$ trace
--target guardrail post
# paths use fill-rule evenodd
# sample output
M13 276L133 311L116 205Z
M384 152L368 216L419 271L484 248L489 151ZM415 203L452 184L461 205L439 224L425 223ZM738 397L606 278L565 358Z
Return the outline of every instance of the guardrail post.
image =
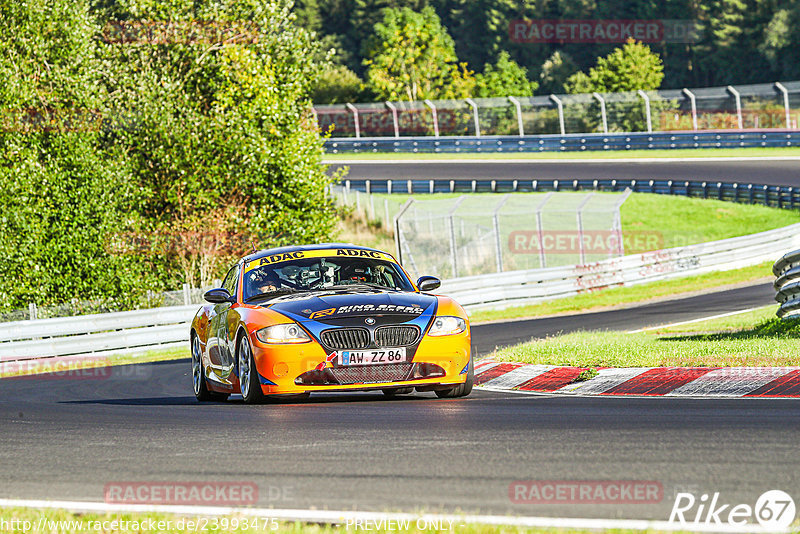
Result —
M184 305L187 305L191 304L190 299L189 288L189 284L185 282L182 286L182 291L183 295Z
M752 184L748 184L749 198L749 204L753 204L754 202L754 195L753 184L751 183Z
M782 93L784 105L786 126L787 130L791 128L790 110L789 101L789 96L788 91L783 84L779 82L775 82L775 87Z
M695 95L687 88L683 88L683 93L689 97L690 101L692 118L693 130L696 131L698 130L697 112Z
M647 132L652 133L652 125L651 110L650 99L648 95L642 90L638 90L638 94L643 98L645 105L645 111L647 127Z
M735 100L737 114L738 130L743 128L740 93L732 86L728 85L726 89L734 96Z
M346 103L345 106L352 112L354 117L355 133L355 138L360 138L360 133L359 114L357 109L354 105L350 103Z
M560 98L554 94L551 94L550 97L551 100L556 103L558 111L559 122L561 135L565 135L565 124L564 119L563 104Z
M472 107L474 122L475 134L476 138L481 136L480 130L480 126L478 110L478 105L470 98L468 98L464 101Z
M29 303L29 317L30 321L37 320L38 316L38 312L37 307L35 303Z
M518 99L512 96L509 96L508 99L515 105L517 118L519 135L520 137L524 136L523 122L521 108L521 104Z
M429 99L425 99L424 102L431 110L433 119L434 133L434 137L439 137L439 131L438 116L437 109L433 102Z
M510 197L510 194L506 194L497 205L493 213L493 224L495 236L496 252L497 272L503 272L502 246L501 237L500 233L499 212L502 207Z
M592 92L592 96L600 102L601 115L603 130L603 134L608 134L607 117L606 106L604 98L597 92Z
M399 130L399 126L397 109L390 101L386 101L385 104L392 112L394 131L394 138L400 138Z

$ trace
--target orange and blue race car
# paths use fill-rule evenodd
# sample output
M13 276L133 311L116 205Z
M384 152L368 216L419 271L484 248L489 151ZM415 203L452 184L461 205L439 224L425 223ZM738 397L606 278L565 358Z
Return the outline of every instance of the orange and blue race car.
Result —
M277 248L260 251L242 258L230 268L220 288L205 292L204 299L210 303L199 310L191 324L190 339L194 393L199 401L225 400L232 394L241 394L246 403L257 403L269 399L305 399L311 392L366 390L381 390L390 397L415 391L434 391L438 397L460 397L470 394L474 378L469 321L463 308L449 297L429 294L440 286L439 279L424 275L414 283L392 255L375 249L349 244L323 244Z

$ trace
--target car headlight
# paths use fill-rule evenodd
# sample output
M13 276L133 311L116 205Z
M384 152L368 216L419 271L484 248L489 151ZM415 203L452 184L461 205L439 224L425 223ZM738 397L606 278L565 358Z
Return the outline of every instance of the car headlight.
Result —
M448 316L437 316L434 320L432 325L428 331L428 335L433 336L441 336L458 334L464 332L466 328L466 321L460 317Z
M303 343L311 341L311 339L306 332L295 323L289 324L281 324L268 327L261 329L256 332L256 336L259 341L270 344L282 344Z

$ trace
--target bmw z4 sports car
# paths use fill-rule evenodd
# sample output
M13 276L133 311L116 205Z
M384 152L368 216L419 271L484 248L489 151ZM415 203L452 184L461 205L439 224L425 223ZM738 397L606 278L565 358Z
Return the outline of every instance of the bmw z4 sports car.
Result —
M316 391L382 390L386 396L433 390L438 397L460 397L470 394L473 383L470 324L463 308L451 298L428 294L440 286L439 279L423 275L414 284L393 256L379 250L348 244L324 244L263 250L240 259L228 271L221 288L209 290L203 298L210 303L200 308L191 325L190 339L194 393L199 401L224 400L239 392L247 403L259 403L268 398L301 399Z

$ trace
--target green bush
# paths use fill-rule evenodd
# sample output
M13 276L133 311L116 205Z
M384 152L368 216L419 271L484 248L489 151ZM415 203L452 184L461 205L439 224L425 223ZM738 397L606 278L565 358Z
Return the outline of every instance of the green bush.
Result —
M332 181L321 164L322 142L310 112L309 92L319 70L313 60L315 48L307 32L296 27L287 2L240 1L179 3L121 2L91 12L87 0L35 0L24 3L5 3L0 9L0 109L4 120L0 141L0 193L4 206L0 269L6 282L0 293L0 309L61 302L74 298L114 300L129 308L149 289L174 289L185 281L198 285L222 276L230 260L255 247L305 243L328 239L336 217L325 187ZM178 37L159 41L142 32L127 42L108 30L108 21L149 21L169 20ZM231 40L209 29L226 27L244 31L243 36Z

